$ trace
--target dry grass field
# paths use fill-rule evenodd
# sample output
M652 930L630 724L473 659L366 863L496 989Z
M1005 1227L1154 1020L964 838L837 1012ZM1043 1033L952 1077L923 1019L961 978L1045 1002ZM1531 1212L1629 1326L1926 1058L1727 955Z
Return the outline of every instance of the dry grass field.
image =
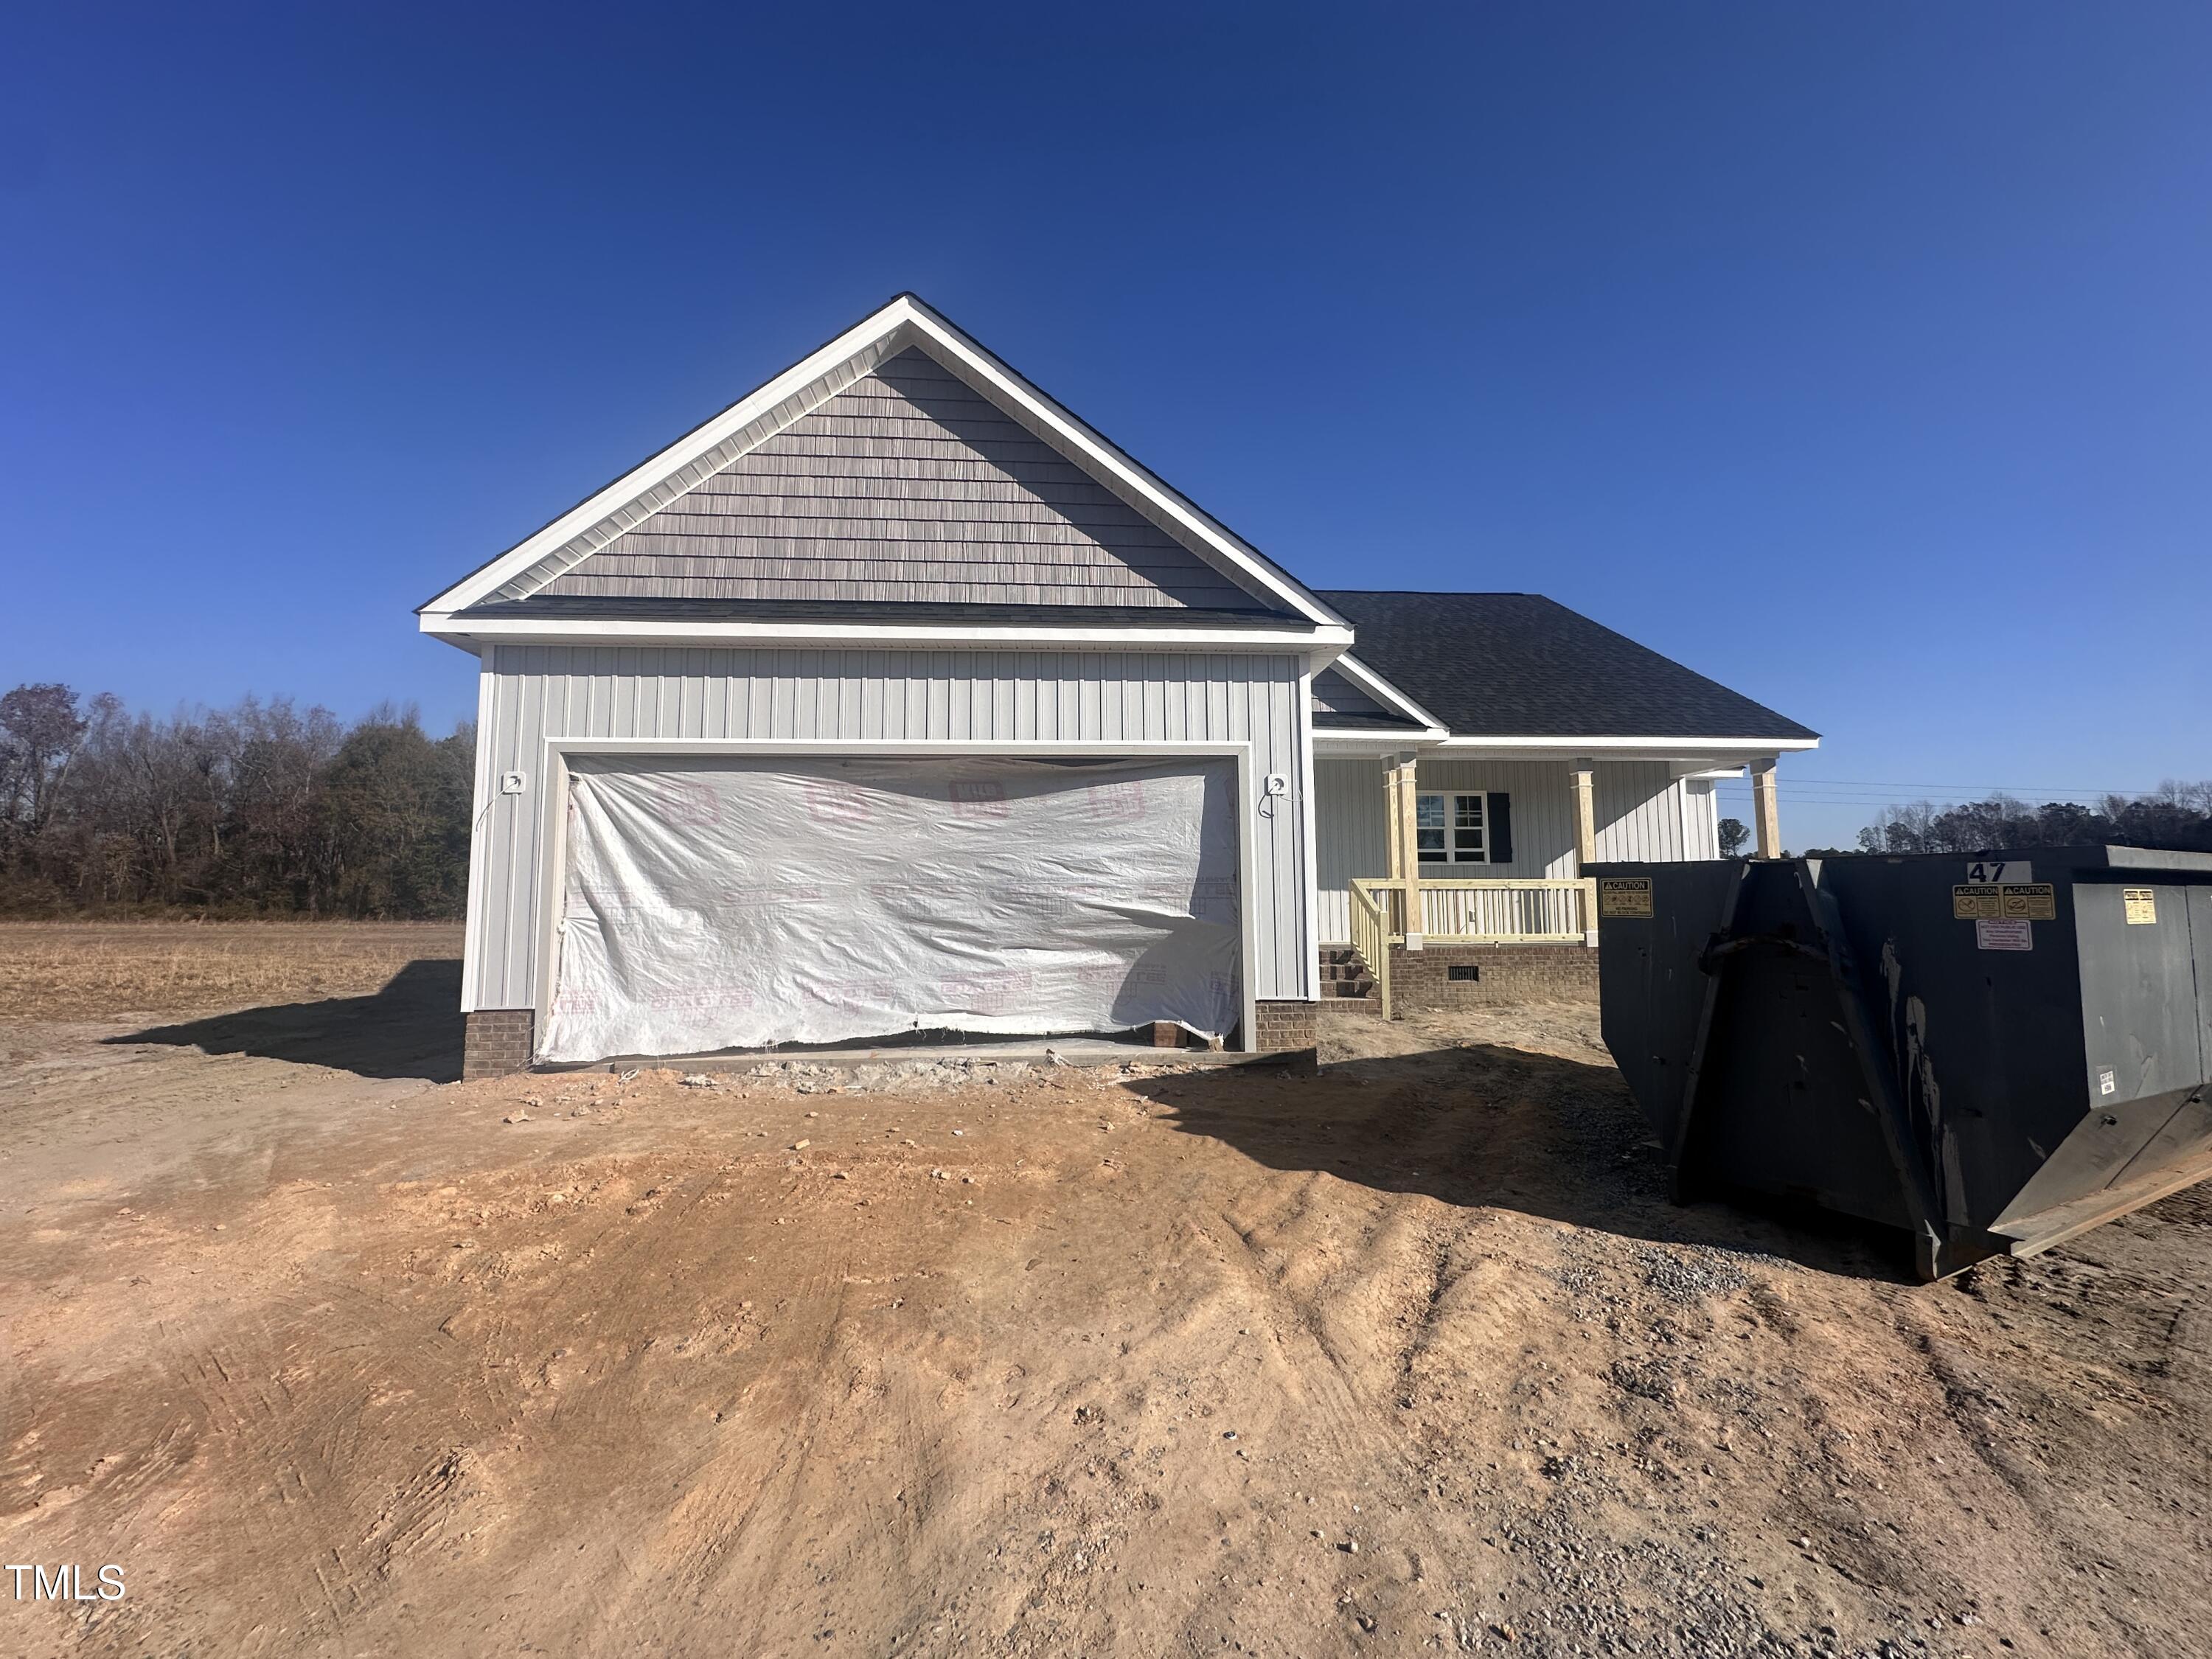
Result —
M462 935L459 923L218 922L150 921L117 922L0 921L0 1017L24 1019L91 1018L136 1011L172 1013L374 993L413 960L459 957Z
M417 958L373 994L360 988L429 933L266 929L179 941L171 931L92 930L62 1018L0 1018L0 1562L118 1565L128 1594L84 1605L0 1598L0 1651L11 1654L882 1656L1237 1655L1858 1656L1863 1659L2189 1659L2212 1652L2212 1194L2186 1192L2032 1263L1993 1262L1935 1287L1908 1282L1879 1241L1706 1204L1677 1208L1583 1003L1333 1028L1319 1078L1139 1064L1108 1071L1006 1066L682 1077L575 1073L457 1084L456 964ZM274 1001L210 1012L223 975ZM162 990L185 1000L161 1015L95 1013Z

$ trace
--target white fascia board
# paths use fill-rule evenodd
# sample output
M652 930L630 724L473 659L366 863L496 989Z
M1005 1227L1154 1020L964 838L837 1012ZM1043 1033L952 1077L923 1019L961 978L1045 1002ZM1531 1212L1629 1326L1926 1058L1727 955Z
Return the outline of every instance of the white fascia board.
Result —
M1398 713L1441 738L1448 728L1431 713L1376 672L1347 653L1339 657L1335 666L1366 694L1395 708Z
M1740 780L1747 776L1747 768L1743 765L1705 767L1698 760L1679 764L1674 769L1678 780L1686 781L1714 781Z
M574 507L512 549L486 564L422 607L425 612L458 611L484 599L512 578L651 489L714 447L859 353L886 338L911 320L912 304L902 295Z
M823 643L928 648L1079 648L1124 650L1283 653L1348 645L1350 630L1339 628L1290 630L1259 628L1089 627L1007 623L900 624L753 620L459 617L445 612L425 612L420 619L421 631L473 650L477 642L651 645L781 646Z
M1445 735L1441 727L1421 731L1361 731L1315 727L1316 754L1328 757L1364 757L1438 747Z
M1442 746L1449 749L1624 758L1688 758L1710 755L1717 757L1733 754L1766 757L1817 749L1820 739L1780 739L1769 738L1594 736L1580 738L1455 735L1445 739Z
M1297 764L1298 836L1297 862L1300 872L1299 898L1301 936L1299 985L1303 996L1316 1000L1320 998L1319 918L1315 762L1316 754L1311 718L1313 666L1310 659L1298 678L1298 707L1302 715L1296 728L1301 739Z
M891 757L957 756L1103 758L1162 756L1250 759L1250 740L1178 739L1129 740L997 739L903 739L793 738L624 738L566 736L543 739L546 752L564 755L673 757L732 757L862 756Z
M954 356L998 394L1052 429L1084 465L1109 475L1137 493L1247 579L1312 622L1343 626L1347 621L1301 585L1277 573L1258 552L1217 523L1155 475L1135 462L941 316L910 296L901 296L917 332Z

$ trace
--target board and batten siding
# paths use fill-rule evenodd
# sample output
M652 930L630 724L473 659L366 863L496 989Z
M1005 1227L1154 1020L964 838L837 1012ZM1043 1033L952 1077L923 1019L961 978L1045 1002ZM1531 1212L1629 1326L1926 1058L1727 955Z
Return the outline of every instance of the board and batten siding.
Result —
M1424 873L1437 878L1566 878L1576 874L1570 769L1564 762L1505 761L1425 754L1419 758L1419 785L1424 791L1506 792L1511 798L1513 862L1500 865L1424 865ZM1668 860L1717 855L1711 785L1677 782L1665 763L1599 762L1594 776L1597 852L1600 860ZM1388 874L1388 847L1382 766L1379 759L1322 758L1315 763L1319 936L1326 943L1348 942L1350 881Z
M1680 856L1686 859L1705 859L1719 857L1718 814L1713 781L1707 779L1690 779L1682 783L1683 844L1686 849Z
M1258 802L1256 819L1243 828L1253 839L1255 996L1265 1000L1311 996L1316 941L1305 934L1307 870L1302 860L1298 790L1308 736L1300 658L1263 654L674 648L508 645L487 648L481 673L479 764L465 970L465 1010L535 1006L543 847L538 792L544 784L547 739L866 740L1028 743L1249 742L1255 794L1269 772L1291 779L1291 797ZM524 773L525 794L497 793L500 773Z

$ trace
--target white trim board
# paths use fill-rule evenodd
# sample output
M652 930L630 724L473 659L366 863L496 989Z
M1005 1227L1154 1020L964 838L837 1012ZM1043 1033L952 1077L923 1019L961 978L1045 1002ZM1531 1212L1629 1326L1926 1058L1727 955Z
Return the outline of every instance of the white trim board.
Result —
M1427 752L1439 747L1441 734L1404 731L1366 730L1317 726L1313 729L1316 752L1325 758L1352 758L1380 757L1410 750Z
M430 615L459 610L490 596L516 575L665 480L721 442L873 345L886 344L902 319L883 320L893 307L888 307L842 333L567 511L509 550L489 561L420 607L427 622Z
M918 346L1118 493L1124 494L1206 559L1249 588L1272 598L1309 622L1351 633L1345 619L1245 542L1109 441L915 296L902 293L870 316L422 606L423 631L446 636L456 631L451 614L484 600L544 559L672 480L722 444L863 355L878 362L910 345ZM699 481L684 480L669 500ZM726 463L718 459L700 478Z
M1665 761L1672 763L1678 776L1739 777L1744 773L1744 761L1727 758L1730 752L1765 758L1817 747L1817 740L1653 738L1450 738L1437 732L1317 727L1314 733L1317 753L1330 759L1382 757L1413 749L1424 754L1509 760Z
M495 723L495 676L479 671L476 727L476 762L471 823L469 875L464 905L464 944L461 1012L477 1012L476 996L477 975L483 949L479 905L490 883L491 837L483 832L484 821L495 805L497 775L496 760L490 737Z
M570 786L569 757L574 755L672 758L762 757L938 757L961 754L1016 759L1188 757L1229 759L1235 767L1239 814L1238 854L1242 1052L1259 1053L1256 1019L1257 934L1255 849L1258 800L1251 743L1183 740L1042 742L775 739L634 739L550 737L542 739L538 809L545 855L538 876L538 939L534 1032L540 1035L557 981Z
M1314 670L1310 664L1299 677L1297 713L1300 741L1297 785L1300 817L1299 854L1303 933L1309 941L1315 941L1319 929L1319 901L1315 762L1316 754L1311 716L1311 689ZM1317 947L1304 951L1299 981L1305 1000L1317 1001L1321 997L1319 952Z
M449 613L424 612L420 629L469 649L495 643L586 643L740 646L828 643L944 649L1081 648L1182 652L1306 653L1328 662L1350 643L1350 630L1334 625L1296 630L1263 627L1087 626L1016 623L897 623L682 618L456 617Z
M1451 750L1483 750L1516 752L1547 751L1567 757L1659 758L1720 757L1735 754L1767 757L1817 749L1820 738L1790 739L1772 738L1596 736L1582 737L1488 735L1455 735L1444 738L1438 746Z
M1449 730L1439 720L1390 682L1346 651L1338 656L1333 666L1369 696L1395 708L1401 715L1418 723L1423 729L1421 737L1442 740Z

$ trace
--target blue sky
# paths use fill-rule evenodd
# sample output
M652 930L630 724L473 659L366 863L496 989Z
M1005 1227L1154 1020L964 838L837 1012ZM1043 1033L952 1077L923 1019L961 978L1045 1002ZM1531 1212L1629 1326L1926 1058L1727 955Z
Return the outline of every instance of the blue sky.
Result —
M393 697L442 726L473 709L473 660L413 633L412 606L900 289L912 289L1314 585L1536 590L1588 612L1823 731L1823 751L1784 764L1787 839L1844 841L1878 799L2007 784L2034 796L2211 775L2212 9L2198 4L1217 6L1164 7L19 6L0 29L0 560L11 599L0 679L56 678L157 708L284 691L351 714Z

